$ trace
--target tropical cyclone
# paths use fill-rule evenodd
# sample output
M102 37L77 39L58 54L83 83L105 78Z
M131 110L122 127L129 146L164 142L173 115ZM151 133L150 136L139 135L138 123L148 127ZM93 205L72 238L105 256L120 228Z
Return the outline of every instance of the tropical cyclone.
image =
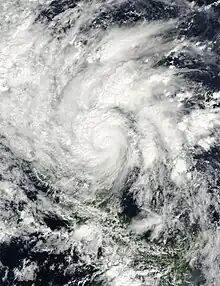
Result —
M21 1L16 6L12 2L0 3L2 10L0 68L1 97L0 112L0 191L1 195L0 210L0 285L105 285L109 286L150 285L218 285L219 261L219 151L219 80L220 70L219 35L220 25L217 20L219 13L219 1L199 1L192 3L185 1L70 1Z

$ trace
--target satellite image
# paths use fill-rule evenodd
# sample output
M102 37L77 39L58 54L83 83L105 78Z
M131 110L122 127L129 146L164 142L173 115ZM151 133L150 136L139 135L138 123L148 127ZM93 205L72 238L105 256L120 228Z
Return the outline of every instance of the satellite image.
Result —
M220 286L220 1L155 0L0 0L0 286Z

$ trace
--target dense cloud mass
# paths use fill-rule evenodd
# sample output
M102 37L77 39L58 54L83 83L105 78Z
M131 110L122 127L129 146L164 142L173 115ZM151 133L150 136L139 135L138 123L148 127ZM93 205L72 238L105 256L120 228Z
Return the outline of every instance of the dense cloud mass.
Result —
M0 109L0 286L149 286L218 286L220 266L220 192L220 112L220 1L140 0L55 0L51 1L33 0L6 1L0 0L0 92L1 96Z

